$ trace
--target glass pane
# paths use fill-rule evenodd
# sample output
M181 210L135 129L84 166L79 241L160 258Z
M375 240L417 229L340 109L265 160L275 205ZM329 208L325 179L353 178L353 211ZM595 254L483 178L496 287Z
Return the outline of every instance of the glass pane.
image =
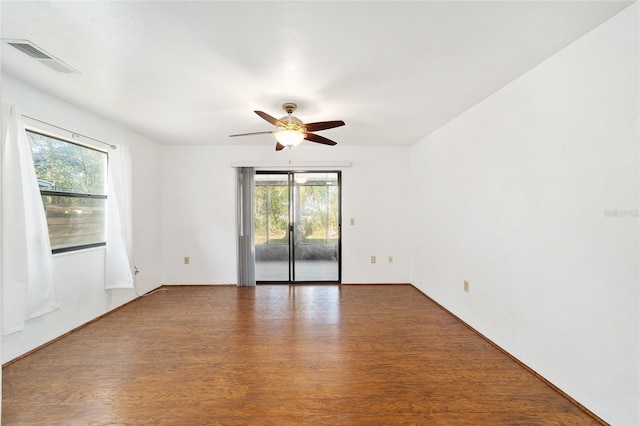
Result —
M47 219L52 250L69 247L105 242L105 215L106 199L93 199L62 196L46 196L42 197Z
M338 173L296 173L294 177L295 223L294 243L295 261L295 281L339 281L338 241L339 237L339 206Z
M27 132L31 145L31 149L36 173L41 190L89 194L106 195L106 184L107 154L103 152L31 132Z
M287 174L256 174L255 179L255 255L256 259L255 272L257 281L289 281L289 191Z

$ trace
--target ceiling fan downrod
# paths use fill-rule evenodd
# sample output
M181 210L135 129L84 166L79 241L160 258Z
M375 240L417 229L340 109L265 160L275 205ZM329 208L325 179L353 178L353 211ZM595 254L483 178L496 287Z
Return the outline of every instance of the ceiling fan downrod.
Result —
M297 104L293 103L284 103L282 106L283 110L285 110L290 116L297 108Z

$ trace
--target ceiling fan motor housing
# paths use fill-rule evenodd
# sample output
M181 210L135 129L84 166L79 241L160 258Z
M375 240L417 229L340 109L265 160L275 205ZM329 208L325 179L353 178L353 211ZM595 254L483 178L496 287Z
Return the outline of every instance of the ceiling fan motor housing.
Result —
M280 117L279 121L286 125L281 130L289 130L305 132L306 130L302 121L296 117L291 115L297 108L297 105L294 103L284 103L282 107L287 113L288 115L281 118Z

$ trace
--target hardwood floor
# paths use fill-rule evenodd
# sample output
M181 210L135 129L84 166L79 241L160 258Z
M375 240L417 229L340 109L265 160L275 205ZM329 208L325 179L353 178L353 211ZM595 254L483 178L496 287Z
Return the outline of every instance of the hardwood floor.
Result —
M599 423L409 285L357 285L351 286L260 286L256 288L237 288L232 286L176 287L138 300L56 342L4 368L2 424L74 424L289 425L383 425L406 424L433 425L583 425Z

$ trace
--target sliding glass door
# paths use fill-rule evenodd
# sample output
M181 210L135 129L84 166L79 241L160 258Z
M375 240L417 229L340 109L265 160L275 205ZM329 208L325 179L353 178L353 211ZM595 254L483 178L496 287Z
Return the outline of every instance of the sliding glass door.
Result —
M340 252L341 217L340 212L340 172L257 172L255 178L255 229L255 262L256 282L263 283L340 282L341 275Z
M294 281L339 281L340 215L339 205L340 198L339 175L336 171L331 173L294 173L293 181L294 218L293 223L293 269Z
M289 282L290 278L291 236L290 228L291 216L291 175L284 173L265 174L258 172L255 177L254 202L255 273L257 282L266 281Z

